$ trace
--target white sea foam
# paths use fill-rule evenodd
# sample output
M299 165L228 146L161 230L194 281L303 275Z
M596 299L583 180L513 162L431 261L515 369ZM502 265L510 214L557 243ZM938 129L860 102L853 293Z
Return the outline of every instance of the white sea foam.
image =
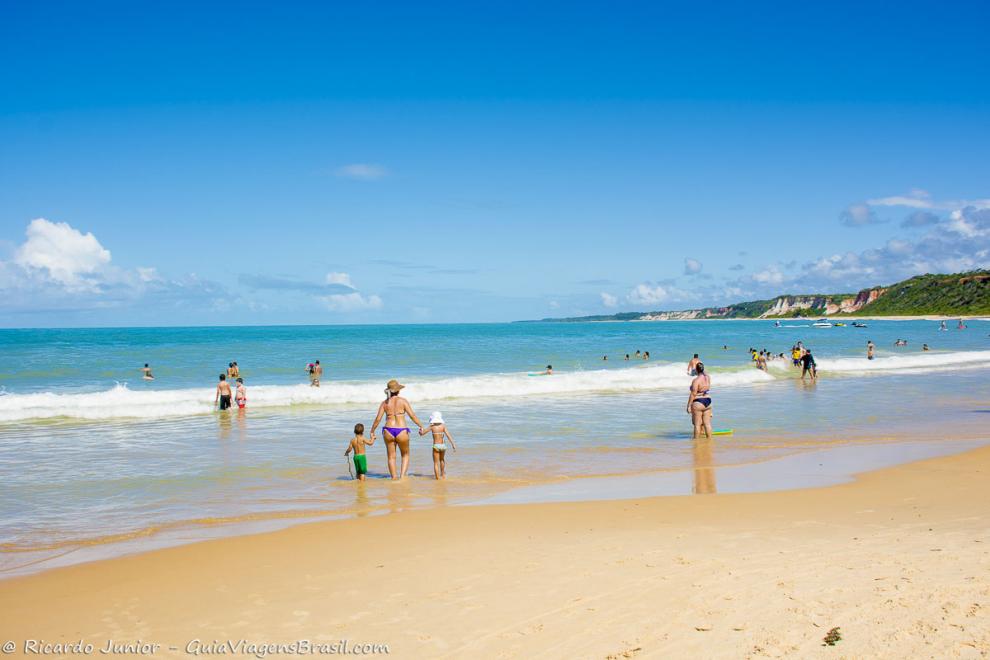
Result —
M490 374L412 381L404 392L416 402L483 397L515 398L537 395L649 391L687 388L691 380L681 364L657 364L631 368L561 373L550 376L531 377L526 374ZM215 393L212 388L161 390L132 390L120 383L109 390L91 393L58 393L8 394L0 399L0 422L63 417L94 420L117 418L187 416L212 411ZM324 381L322 388L314 388L307 385L252 385L248 387L249 406L266 408L307 405L375 404L383 399L383 384L379 382L344 382ZM721 372L717 377L719 388L772 380L772 376L753 369L738 369Z
M487 374L411 381L404 393L416 402L485 397L519 398L528 396L686 389L690 382L681 363L646 365L628 368L560 373L550 376L531 377L526 374ZM94 420L120 418L147 418L185 416L208 413L213 409L214 391L211 387L167 390L131 390L123 383L108 390L90 393L59 393L47 392L27 394L8 393L0 398L0 423L61 417ZM816 358L822 374L851 375L866 373L883 374L914 374L962 368L990 368L990 351L919 353L881 357L869 362L864 357ZM383 384L377 381L345 382L324 381L323 387L313 388L307 385L249 385L250 408L274 408L307 405L377 404L383 397ZM746 365L725 370L713 369L713 385L718 389L771 381L794 374L789 361L770 361L770 374Z
M878 357L872 361L862 357L833 358L817 359L818 370L824 373L859 373L882 372L917 373L941 371L957 368L983 368L990 367L990 351L969 351L965 352L918 352L907 354Z

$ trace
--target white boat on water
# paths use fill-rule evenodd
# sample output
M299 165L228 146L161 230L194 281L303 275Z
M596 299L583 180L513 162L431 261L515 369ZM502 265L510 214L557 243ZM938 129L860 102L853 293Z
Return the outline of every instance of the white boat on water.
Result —
M813 323L812 327L826 328L824 327L830 328L834 325L826 319L820 319Z

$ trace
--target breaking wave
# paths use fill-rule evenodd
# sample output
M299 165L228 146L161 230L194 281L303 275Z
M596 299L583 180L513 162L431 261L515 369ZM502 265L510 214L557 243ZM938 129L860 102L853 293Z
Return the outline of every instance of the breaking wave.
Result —
M687 388L691 379L685 374L683 363L646 365L628 368L561 373L550 376L532 377L524 373L472 375L411 381L404 392L415 402L487 397L513 398L546 395L636 392L656 390L681 390ZM107 390L87 393L67 393L47 392L20 394L9 392L0 397L0 423L61 418L92 420L123 418L159 418L205 414L213 410L214 390L210 387L182 389L130 390L124 383ZM863 357L817 358L819 371L826 375L893 374L914 374L962 368L990 368L990 351L970 351L887 356L868 361ZM377 381L324 382L323 387L313 388L307 385L249 385L248 394L250 408L362 404L375 404L382 400L383 384ZM747 366L713 369L714 385L719 389L772 381L796 375L788 361L771 361L769 374Z
M485 397L513 398L544 395L686 389L691 381L681 364L658 364L631 368L560 373L550 376L532 377L525 373L503 374L486 374L411 381L403 392L416 402ZM167 390L133 390L119 383L109 390L87 393L54 393L9 394L0 398L0 423L36 419L69 418L94 420L120 418L170 417L203 414L212 411L215 392L211 387ZM312 388L308 384L288 385L248 385L248 405L252 408L271 408L312 405L377 404L383 398L383 383L376 381L324 381L322 388ZM773 380L771 375L752 369L738 368L719 372L718 387L728 387Z

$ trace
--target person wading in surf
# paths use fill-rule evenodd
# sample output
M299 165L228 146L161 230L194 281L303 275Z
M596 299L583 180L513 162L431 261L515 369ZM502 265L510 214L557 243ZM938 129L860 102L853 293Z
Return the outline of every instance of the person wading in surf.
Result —
M388 382L385 390L386 398L380 405L376 416L371 428L370 437L374 441L376 430L383 416L387 419L382 428L387 451L389 472L392 479L400 479L406 476L409 462L409 428L405 426L405 417L407 413L421 431L425 428L416 415L410 403L404 398L398 395L403 386L393 379ZM396 446L398 446L401 456L401 472L397 472L395 458Z

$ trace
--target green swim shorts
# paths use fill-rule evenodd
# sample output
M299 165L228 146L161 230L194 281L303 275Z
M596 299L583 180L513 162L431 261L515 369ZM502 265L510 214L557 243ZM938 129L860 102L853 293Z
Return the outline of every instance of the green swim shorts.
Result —
M354 463L356 472L359 475L367 474L367 462L366 455L359 455L355 454L353 458Z

